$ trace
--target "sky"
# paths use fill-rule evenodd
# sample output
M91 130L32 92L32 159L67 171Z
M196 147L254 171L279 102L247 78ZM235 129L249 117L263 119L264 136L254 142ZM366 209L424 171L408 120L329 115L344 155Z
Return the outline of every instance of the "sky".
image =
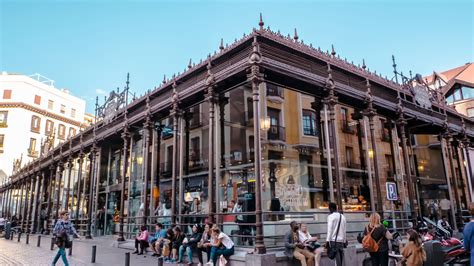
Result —
M73 94L86 100L87 111L93 114L96 95L102 100L109 91L125 85L126 73L130 72L130 90L139 95L159 84L165 75L169 77L184 70L190 60L197 62L218 49L221 38L228 44L258 26L259 14L262 13L265 27L291 34L297 29L300 39L326 51L333 44L338 54L357 64L364 59L369 69L393 78L391 56L395 55L399 69L405 73L410 70L424 75L448 69L474 61L474 0L423 1L389 0L275 1L174 1L66 0L17 1L0 0L0 71L25 74L39 73L55 81L55 87L66 88Z

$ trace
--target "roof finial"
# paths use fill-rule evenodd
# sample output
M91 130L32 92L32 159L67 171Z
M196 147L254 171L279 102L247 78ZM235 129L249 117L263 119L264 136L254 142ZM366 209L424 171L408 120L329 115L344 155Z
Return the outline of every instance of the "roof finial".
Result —
M222 37L221 39L220 46L219 47L220 51L224 50L223 39Z
M365 71L366 68L365 59L363 59L362 67Z
M397 66L397 64L396 64L394 55L392 55L392 61L393 65L392 63L393 71L395 76L395 80L398 85L398 73L396 68Z
M166 73L163 78L163 79L162 83L165 84L166 82Z
M190 57L188 65L188 69L192 68L192 60Z
M332 43L331 47L332 51L331 49L331 55L334 57L336 54L336 52L334 48L334 46Z
M297 30L295 27L294 32L294 38L295 42L297 42L299 37L298 36Z
M260 13L260 22L259 20L260 31L264 30L263 29L264 24L262 16L262 13Z

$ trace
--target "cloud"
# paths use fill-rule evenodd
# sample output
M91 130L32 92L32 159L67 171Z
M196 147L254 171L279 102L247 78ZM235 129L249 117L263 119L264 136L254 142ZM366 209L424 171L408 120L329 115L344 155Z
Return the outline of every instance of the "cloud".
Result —
M106 91L105 91L101 89L96 89L96 94L101 95L106 95L107 94Z

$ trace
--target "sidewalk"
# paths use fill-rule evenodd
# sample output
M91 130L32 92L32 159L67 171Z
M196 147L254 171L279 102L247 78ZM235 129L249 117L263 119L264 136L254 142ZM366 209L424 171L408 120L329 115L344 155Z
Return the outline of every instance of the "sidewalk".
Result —
M30 235L29 245L26 245L26 234L21 236L20 244L17 241L17 234L12 241L0 237L0 265L50 265L57 251L56 245L53 251L50 250L51 240L51 236L41 235L41 246L37 247L37 235ZM76 265L80 266L89 265L125 265L125 252L133 253L133 250L119 248L112 246L116 240L112 237L98 237L91 240L82 238L81 240L74 239L73 246L72 255L68 257L70 265ZM145 256L142 255L130 254L130 265L158 265L158 259L150 254ZM97 248L96 253L96 263L91 263L92 247L94 244ZM61 258L56 265L63 265Z

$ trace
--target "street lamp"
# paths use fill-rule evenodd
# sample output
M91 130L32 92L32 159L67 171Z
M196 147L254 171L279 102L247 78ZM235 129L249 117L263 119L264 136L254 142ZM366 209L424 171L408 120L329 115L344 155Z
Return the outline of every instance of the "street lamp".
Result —
M261 129L266 131L270 129L270 118L268 117L264 117L266 118L262 118L261 121Z

